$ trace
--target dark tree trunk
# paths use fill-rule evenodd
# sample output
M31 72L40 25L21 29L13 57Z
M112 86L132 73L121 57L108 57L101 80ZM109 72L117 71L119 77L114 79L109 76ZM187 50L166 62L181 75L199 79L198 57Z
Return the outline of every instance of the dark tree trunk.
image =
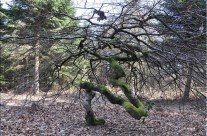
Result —
M184 101L188 100L190 95L191 86L192 80L192 74L193 72L192 65L190 62L188 66L187 80L185 86L185 88L183 98Z

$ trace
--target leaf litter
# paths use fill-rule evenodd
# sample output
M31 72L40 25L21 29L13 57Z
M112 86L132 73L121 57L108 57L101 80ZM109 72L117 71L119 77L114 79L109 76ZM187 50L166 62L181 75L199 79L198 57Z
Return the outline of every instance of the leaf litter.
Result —
M18 100L14 99L6 102L6 104L0 108L1 123L0 128L0 132L1 136L13 135L14 136L29 136L33 135L42 136L206 136L206 123L205 116L197 112L190 110L178 111L178 107L174 106L170 108L164 108L161 110L156 107L156 106L150 111L149 116L144 119L138 120L133 119L123 108L117 105L113 105L107 102L104 104L97 101L93 101L93 108L95 113L97 117L105 119L106 124L101 126L87 126L85 123L84 116L85 112L82 106L81 101L72 102L56 102L52 104L44 104L34 102L23 106L19 105L13 105L10 103L18 103Z

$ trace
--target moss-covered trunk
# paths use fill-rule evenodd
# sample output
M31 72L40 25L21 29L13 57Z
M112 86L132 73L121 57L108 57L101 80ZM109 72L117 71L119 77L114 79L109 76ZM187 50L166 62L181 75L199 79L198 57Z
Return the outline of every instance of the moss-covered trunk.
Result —
M126 97L127 98L123 98L119 96L116 96L113 94L111 92L106 86L100 84L89 82L82 82L79 87L86 90L86 95L84 103L84 107L86 111L86 113L85 118L88 125L98 125L103 124L106 122L102 119L96 119L94 115L93 111L91 107L91 101L95 95L93 91L98 92L102 94L113 104L117 104L122 106L133 118L137 119L141 119L141 117L146 116L147 116L147 111L146 111L144 106L140 100L133 96L133 94L131 90L130 90L125 82L121 80L118 79L125 76L125 74L123 70L120 65L117 64L115 60L111 59L109 61L113 70L112 75L111 73L110 81L112 85L117 86L121 88Z
M86 111L85 118L87 125L101 125L105 123L106 122L102 119L96 119L93 112L91 105L91 102L95 95L95 93L91 91L86 89L86 94L85 99L83 105Z

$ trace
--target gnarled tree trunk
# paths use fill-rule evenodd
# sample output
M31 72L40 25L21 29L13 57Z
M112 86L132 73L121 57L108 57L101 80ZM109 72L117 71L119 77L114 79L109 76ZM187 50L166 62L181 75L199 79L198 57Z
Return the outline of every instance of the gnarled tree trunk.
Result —
M105 123L106 122L102 119L96 119L94 115L93 111L91 107L91 101L95 95L94 91L98 92L104 95L112 104L116 104L121 105L133 118L138 119L138 120L142 118L140 117L147 116L147 112L144 106L140 100L139 99L134 97L131 90L129 89L124 81L118 79L125 76L125 74L122 68L117 64L115 60L111 59L109 61L111 66L113 70L111 75L110 77L110 81L112 85L117 86L121 88L126 97L127 98L123 98L119 96L115 96L106 86L100 84L89 82L82 82L79 87L86 90L86 98L83 105L86 111L86 113L85 118L88 125L100 125Z

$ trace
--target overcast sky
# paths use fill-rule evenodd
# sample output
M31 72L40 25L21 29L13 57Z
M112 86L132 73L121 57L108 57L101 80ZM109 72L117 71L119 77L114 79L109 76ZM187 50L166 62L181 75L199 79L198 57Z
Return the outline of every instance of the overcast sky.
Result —
M103 11L104 9L104 12L108 12L108 11L113 9L109 8L112 7L107 5L107 4L102 5L102 3L106 3L112 1L110 0L73 0L74 5L76 10L76 16L79 17L87 17L91 15L92 15L93 9L83 9L86 8L94 8L99 9L100 7ZM1 7L6 8L8 7L6 3L9 3L13 0L0 0L3 5L3 6ZM115 2L120 1L122 0L115 0ZM96 23L96 20L92 20L95 21ZM115 10L114 8L113 10Z
M98 4L100 8L101 6L100 2L101 3L105 1L103 0L98 0L98 3L97 0L77 0L73 0L74 6L78 8L84 8L84 6L88 8L93 8L91 7L95 8L95 6L98 7ZM3 8L7 8L8 7L6 3L10 3L12 1L10 0L0 0L0 2L3 4ZM76 15L79 16L87 12L85 11L87 10L81 9L79 9L75 12L77 12ZM87 1L87 3L85 6L85 2ZM108 0L105 0L106 3Z
M84 17L88 18L87 17L92 15L93 9L89 9L92 8L98 9L102 8L100 9L105 12L105 13L107 17L107 13L113 14L114 12L115 14L120 12L120 7L121 9L120 5L118 6L119 5L109 4L113 2L114 3L122 2L125 0L72 0L74 4L76 11L76 16L79 17ZM6 3L8 3L12 1L13 0L0 0L3 4L3 8L5 8L7 7ZM147 4L151 3L152 5L153 1L158 1L156 0L141 0L143 4L144 3L149 3ZM88 9L83 9L85 8L90 8Z
M81 16L83 14L89 14L87 13L92 11L93 10L80 9L83 8L94 8L98 9L100 8L106 12L110 10L111 13L113 9L113 11L115 10L119 10L113 7L108 3L112 2L117 3L122 1L124 0L72 0L77 10L76 11L76 16ZM8 6L5 4L11 2L11 0L0 0L1 2L2 4L3 2L3 8L5 8ZM151 0L143 0L146 1L153 1ZM106 4L101 4L104 3Z
M0 0L0 1L3 5L3 8L6 8L7 7L6 3L8 3L12 0Z

